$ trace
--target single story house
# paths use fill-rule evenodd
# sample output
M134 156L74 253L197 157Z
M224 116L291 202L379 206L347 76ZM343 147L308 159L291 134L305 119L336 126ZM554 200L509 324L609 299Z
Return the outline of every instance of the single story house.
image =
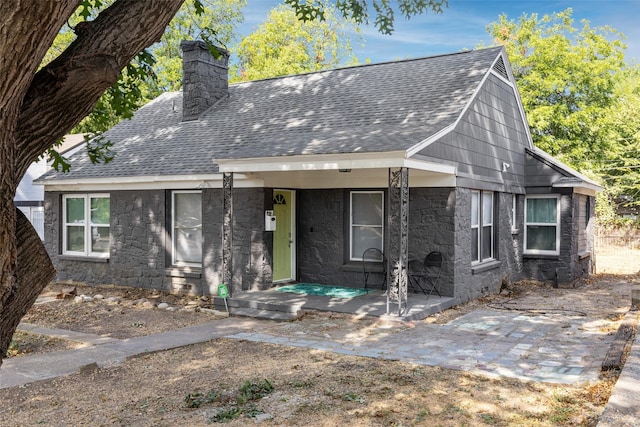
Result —
M106 133L117 155L108 165L93 165L83 150L71 158L72 170L66 174L52 172L44 176L46 247L58 271L57 279L100 284L109 283L215 295L220 283L227 283L231 296L251 290L264 290L280 283L300 281L332 285L363 286L362 265L364 251L371 246L382 250L390 284L406 290L406 263L438 250L444 258L438 292L461 302L499 291L502 283L527 278L563 283L590 273L594 267L593 234L594 196L602 187L533 146L525 114L505 50L497 47L228 85L227 55L215 60L202 41L182 42L184 60L183 91L163 94Z
M50 162L44 157L30 165L18 186L14 200L16 207L22 211L32 224L42 240L44 240L44 189L42 185L34 185L34 181L47 172L51 167ZM84 134L67 135L57 149L60 154L68 156L72 155L79 146L84 143Z

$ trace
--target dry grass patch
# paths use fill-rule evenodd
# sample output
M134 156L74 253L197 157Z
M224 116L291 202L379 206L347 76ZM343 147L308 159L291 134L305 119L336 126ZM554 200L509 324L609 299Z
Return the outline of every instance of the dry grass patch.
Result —
M202 426L224 420L231 426L243 426L261 419L265 425L313 426L413 426L429 424L440 426L481 425L501 426L514 425L522 426L593 425L604 405L602 397L606 384L601 382L583 387L560 386L507 379L498 379L435 367L419 366L408 363L367 358L243 341L220 339L207 343L135 358L118 367L31 384L25 387L0 390L0 398L4 403L0 416L9 425L137 425L148 426L177 425ZM243 388L258 389L250 398L240 398ZM197 405L190 404L194 398L202 399ZM273 389L264 391L265 380Z
M75 343L65 340L48 336L20 331L17 331L14 335L6 356L13 357L22 356L30 354L78 348L82 346L81 344Z

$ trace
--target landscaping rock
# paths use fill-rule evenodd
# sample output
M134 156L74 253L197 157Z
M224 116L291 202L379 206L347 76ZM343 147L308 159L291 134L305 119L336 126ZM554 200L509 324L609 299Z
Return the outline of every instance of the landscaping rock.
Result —
M157 307L160 309L167 309L169 308L169 304L165 303L167 302L161 302L163 303L159 303Z
M268 413L260 413L262 414L258 414L254 417L254 421L258 424L265 421L271 420L273 417L273 415Z

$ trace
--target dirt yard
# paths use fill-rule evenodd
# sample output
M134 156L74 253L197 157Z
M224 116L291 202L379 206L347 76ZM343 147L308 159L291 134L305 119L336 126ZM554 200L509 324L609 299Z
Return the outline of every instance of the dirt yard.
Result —
M115 425L130 426L209 425L218 421L237 426L250 424L300 426L404 426L417 425L458 426L467 425L518 426L595 425L609 397L616 376L609 374L592 383L575 386L562 386L506 379L495 379L447 369L237 340L218 339L210 342L133 358L115 368L86 370L66 377L0 390L2 425ZM150 334L217 319L208 301L118 287L93 288L78 286L77 293L93 296L93 301L73 303L73 299L54 300L62 286L51 286L43 295L51 301L35 305L23 321L34 324L119 338ZM530 310L567 309L579 310L600 323L612 335L629 307L631 287L640 284L640 275L600 275L574 283L574 288L560 289L534 282L523 282L507 287L502 293L448 310L423 322L443 324L463 314L490 304ZM283 335L310 334L338 340L357 340L372 334L398 333L413 324L387 323L373 318L321 313L309 313L295 322L270 323L268 331ZM12 357L28 357L29 353L53 351L78 345L40 335L20 333L10 352ZM176 311L157 308L163 302Z

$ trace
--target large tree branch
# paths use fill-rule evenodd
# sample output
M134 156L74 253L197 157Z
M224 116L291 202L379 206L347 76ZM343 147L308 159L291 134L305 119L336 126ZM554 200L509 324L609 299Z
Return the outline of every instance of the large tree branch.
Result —
M14 329L5 329L5 324L11 324L5 319L13 314L11 305L16 299L20 281L18 277L18 261L20 251L16 239L16 214L13 200L20 176L16 169L18 155L15 143L15 132L23 100L38 66L62 25L78 4L78 0L62 0L54 2L3 0L0 4L0 247L0 358L4 355L1 350L5 348L6 335Z
M12 201L19 181L24 173L19 174L18 161L20 154L16 148L15 132L24 98L32 81L33 76L48 49L62 26L78 4L80 0L40 1L30 1L2 0L0 4L0 189L0 203L6 210L0 209L0 241L4 250L0 255L0 310L2 310L2 295L5 287L10 285L9 276L15 262L15 242L13 234L15 223Z
M7 109L19 108L33 76L60 29L79 4L80 0L40 1L19 1L12 0L0 2L0 70L0 91L3 95L0 99L0 118L7 118L11 115Z
M143 49L160 39L165 28L185 0L119 0L102 12L94 21L86 22L76 27L77 39L57 58L36 74L23 102L16 131L16 140L19 158L17 166L18 176L22 176L30 164L55 142L61 138L87 115L104 92L116 82L122 69Z
M13 335L21 319L35 302L37 297L54 276L55 272L45 248L37 233L22 211L16 208L16 237L18 242L17 257L17 264L15 286L8 292L3 293L6 300L0 313L0 366L10 344Z

